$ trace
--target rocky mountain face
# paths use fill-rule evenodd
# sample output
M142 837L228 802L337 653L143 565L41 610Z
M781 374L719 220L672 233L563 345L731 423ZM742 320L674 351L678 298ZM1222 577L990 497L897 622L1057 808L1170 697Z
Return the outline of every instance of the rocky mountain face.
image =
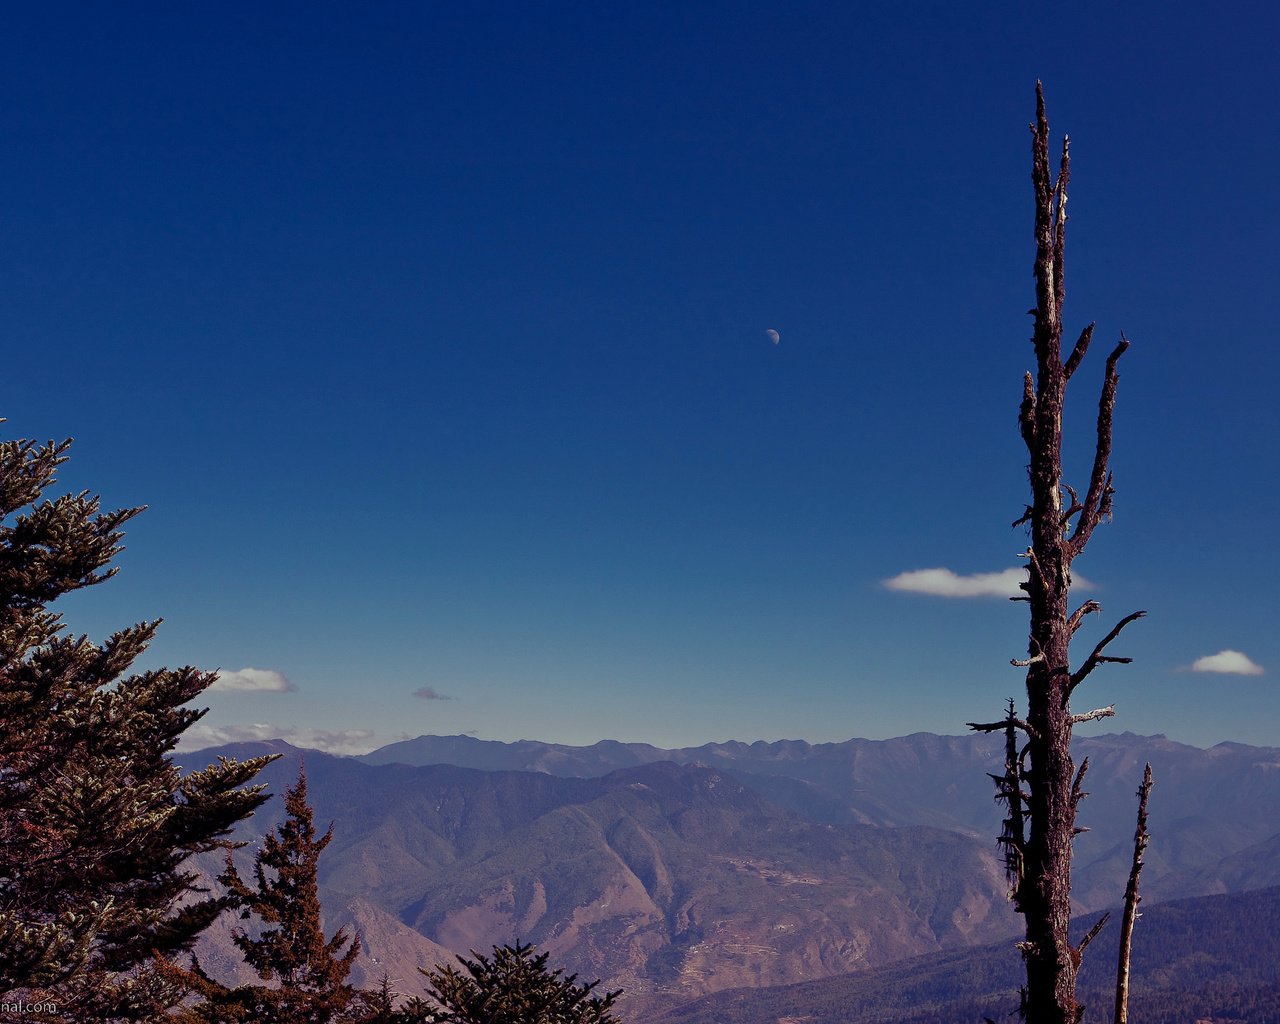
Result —
M525 772L485 772L453 766L375 766L307 751L304 757L318 824L335 820L335 836L321 863L321 894L329 929L346 922L360 929L367 949L357 969L363 983L374 984L385 969L408 992L419 991L415 968L516 938L535 942L569 970L626 990L629 1012L654 1010L728 987L772 985L840 974L934 950L960 947L1006 935L1016 926L990 844L943 829L918 826L899 829L815 822L784 811L736 779L708 765L655 762L585 780ZM284 791L304 754L282 744L247 744L188 757L193 765L219 752L240 757L273 749L286 755L265 773L273 792ZM242 976L226 932L211 936L200 956L211 969ZM274 801L251 822L250 842L274 825L281 815ZM247 863L254 846L237 854Z
M452 763L487 770L503 767L587 779L621 767L663 760L704 763L723 771L781 807L822 823L941 827L986 840L998 833L1001 814L988 774L1002 771L1002 738L989 736L943 736L921 733L883 741L854 739L841 743L811 744L801 741L713 743L694 748L668 749L609 741L583 747L524 741L508 744L465 737L424 736L384 747L361 758L369 763ZM1172 881L1157 889L1165 898L1280 884L1280 868L1254 872L1252 857L1220 879L1214 874L1217 862L1280 836L1280 750L1224 742L1207 750L1156 737L1127 733L1078 737L1073 752L1078 763L1088 757L1087 788L1091 795L1082 805L1080 822L1092 830L1077 839L1074 895L1078 911L1109 907L1122 893L1131 858L1137 788L1145 761L1152 762L1156 783L1151 800L1151 845L1147 856L1146 883L1168 875Z
M357 980L372 987L385 971L406 994L420 991L416 968L517 938L538 943L569 970L626 990L626 1019L649 1019L700 996L738 987L774 986L861 972L912 957L1007 938L1017 930L993 844L1000 817L987 773L1001 770L1001 748L992 738L915 735L887 741L723 743L675 751L622 742L573 747L527 741L508 745L462 737L421 737L354 760L298 750L283 743L243 744L184 756L191 769L222 753L240 757L272 751L285 755L265 773L272 792L283 793L304 755L318 824L335 821L335 837L321 864L322 898L330 924L356 927L365 939ZM1159 898L1257 888L1280 883L1275 822L1280 819L1280 750L1227 744L1204 750L1156 738L1125 734L1080 739L1075 757L1091 759L1082 821L1095 829L1079 840L1075 891L1081 911L1113 906L1121 895L1131 853L1136 788L1146 759L1155 769L1144 909ZM234 974L238 962L225 930L208 939L201 957L217 970ZM253 840L277 823L283 811L274 800L255 817L243 838Z

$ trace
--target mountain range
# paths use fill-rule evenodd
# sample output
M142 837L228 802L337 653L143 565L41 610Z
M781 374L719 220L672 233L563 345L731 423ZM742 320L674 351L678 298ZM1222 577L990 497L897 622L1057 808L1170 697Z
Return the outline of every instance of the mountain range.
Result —
M1000 939L1006 952L1019 923L1010 910L993 840L1000 816L987 773L1000 770L1000 745L991 738L915 735L886 741L723 743L679 750L609 742L582 748L528 741L504 744L464 737L421 737L356 758L340 758L275 742L240 744L183 755L190 768L217 756L284 755L263 774L273 793L283 793L304 760L318 823L335 822L334 839L321 861L321 893L330 929L344 923L360 931L365 944L356 979L371 986L386 972L409 995L420 991L415 968L516 938L535 942L569 970L625 990L623 1019L646 1022L716 992L859 975L922 955L961 951ZM1280 750L1227 744L1201 751L1163 738L1125 735L1080 739L1076 756L1091 758L1084 820L1096 830L1080 838L1076 895L1082 912L1110 906L1121 893L1131 851L1135 790L1144 760L1152 761L1157 779L1145 889L1149 901L1280 885L1280 838L1273 831L1280 805ZM243 976L224 926L205 941L201 960L228 977ZM283 813L274 800L248 823L241 836L252 845ZM253 845L236 855L247 864Z
M662 761L710 764L782 807L817 822L898 827L924 824L987 840L999 831L1001 815L988 774L1003 771L1002 737L984 735L948 736L919 733L887 740L852 739L841 743L810 744L803 741L711 743L692 748L664 749L645 744L607 741L583 747L528 741L503 743L464 736L425 736L389 745L359 758L368 764L453 764L479 769L533 771L565 777L596 777L619 768ZM1130 863L1137 789L1145 762L1152 763L1156 784L1151 800L1153 837L1144 881L1165 898L1280 885L1280 749L1225 742L1205 750L1157 736L1126 733L1077 737L1072 751L1078 763L1088 757L1087 787L1091 796L1082 804L1080 823L1091 830L1077 839L1073 897L1078 911L1108 907L1122 894Z

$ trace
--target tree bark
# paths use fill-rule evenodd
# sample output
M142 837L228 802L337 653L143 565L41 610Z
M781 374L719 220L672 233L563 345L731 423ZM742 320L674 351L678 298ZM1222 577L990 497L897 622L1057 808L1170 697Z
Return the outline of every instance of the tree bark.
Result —
M1107 360L1099 406L1093 467L1083 500L1062 478L1062 416L1066 384L1083 360L1092 339L1093 324L1084 329L1064 362L1062 351L1067 189L1070 176L1070 142L1064 138L1057 176L1050 170L1049 131L1042 91L1038 82L1036 121L1032 126L1036 256L1034 266L1036 301L1033 337L1037 373L1026 375L1018 422L1028 450L1032 502L1016 525L1029 523L1028 578L1022 586L1031 610L1027 658L1013 664L1026 667L1028 710L1025 720L1015 718L1012 707L1004 723L970 726L985 731L1021 729L1027 740L1017 764L1007 768L1000 795L1011 809L1001 840L1007 863L1020 866L1012 896L1025 921L1025 940L1020 945L1028 974L1022 1010L1030 1024L1077 1024L1084 1012L1075 999L1076 977L1083 951L1096 929L1075 947L1069 937L1072 845L1086 762L1077 773L1070 751L1073 724L1110 716L1112 707L1074 717L1070 703L1073 690L1101 663L1129 661L1104 654L1106 647L1139 612L1125 618L1098 645L1074 674L1070 665L1070 642L1086 614L1100 609L1093 600L1069 614L1071 567L1099 522L1110 517L1113 488L1110 461L1118 360L1130 344L1123 336Z
M1139 805L1134 843L1134 857L1126 890L1121 930L1117 971L1116 998L1114 1024L1128 1024L1127 1004L1129 991L1131 946L1133 926L1137 916L1137 907L1141 900L1138 891L1140 874L1144 864L1143 855L1148 844L1147 817L1148 797L1153 784L1151 765L1146 763L1143 782L1138 792Z

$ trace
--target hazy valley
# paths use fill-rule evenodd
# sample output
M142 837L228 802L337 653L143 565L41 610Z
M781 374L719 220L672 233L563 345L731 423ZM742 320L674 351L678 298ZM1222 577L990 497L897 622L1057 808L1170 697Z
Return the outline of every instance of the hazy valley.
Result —
M992 945L981 956L1015 973L1019 964L1009 939L1017 929L993 842L1000 818L987 774L1000 768L999 744L990 738L921 734L886 741L722 743L680 750L607 742L584 748L533 742L502 744L461 737L422 737L357 758L339 758L278 743L242 744L182 756L189 768L223 753L239 757L275 750L285 755L264 773L274 793L283 792L304 759L319 823L334 822L335 836L321 863L322 896L330 925L349 924L361 932L366 947L356 974L371 985L385 972L407 993L418 992L415 967L519 937L551 951L568 969L626 990L624 1009L631 1021L696 1020L694 1000L724 991L875 977L867 971L939 969L916 959ZM1082 820L1094 829L1078 841L1076 893L1082 913L1118 903L1130 855L1135 788L1144 760L1157 772L1144 911L1160 900L1280 886L1280 750L1228 744L1202 750L1155 737L1124 735L1080 739L1075 756L1091 758ZM214 969L235 973L225 926L205 940L202 956ZM280 819L276 800L252 819L249 841Z

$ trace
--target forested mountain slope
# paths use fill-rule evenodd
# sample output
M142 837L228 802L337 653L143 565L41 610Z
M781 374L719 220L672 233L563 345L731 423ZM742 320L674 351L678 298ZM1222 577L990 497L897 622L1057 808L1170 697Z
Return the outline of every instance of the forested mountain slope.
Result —
M1189 1024L1202 1019L1274 1024L1280 1020L1280 887L1244 893L1170 902L1144 912L1135 930L1130 1018L1148 1024ZM1018 1005L1017 990L1025 978L1018 953L1010 940L970 950L930 955L862 973L772 989L723 991L649 1020L645 1024L777 1024L782 1020L821 1024L980 1024L985 1017L1007 1021ZM1086 1006L1085 1024L1105 1024L1111 1020L1118 931L1115 916L1087 950L1081 974L1081 998ZM1074 934L1082 934L1094 921L1093 916L1075 921Z

